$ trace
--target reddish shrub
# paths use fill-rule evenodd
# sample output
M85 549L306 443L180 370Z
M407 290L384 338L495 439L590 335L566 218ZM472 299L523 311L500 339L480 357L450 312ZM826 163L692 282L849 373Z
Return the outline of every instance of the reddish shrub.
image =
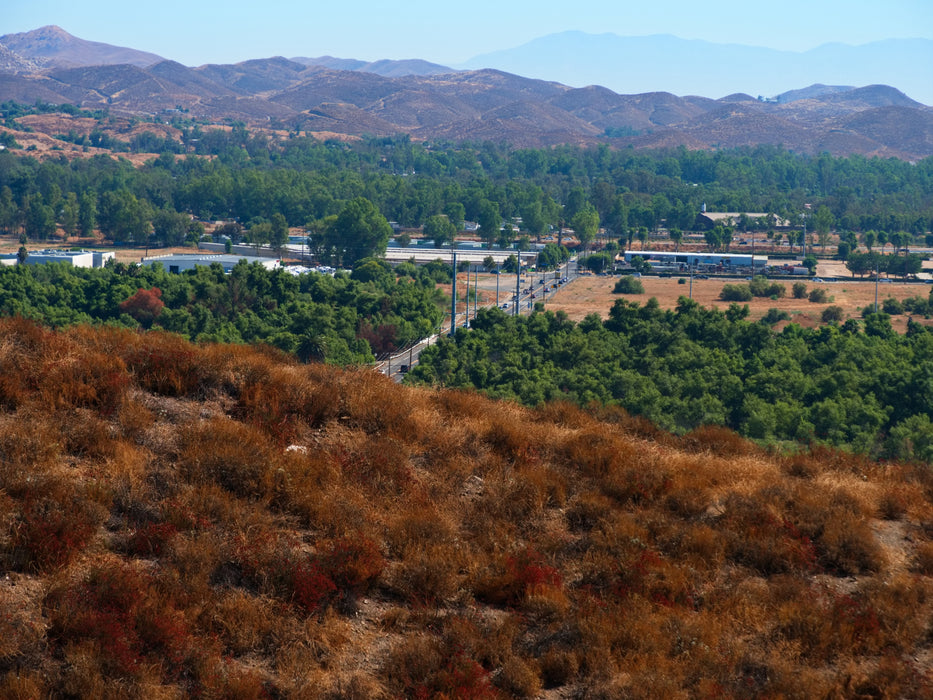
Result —
M295 566L291 573L291 600L308 612L313 612L319 609L327 603L337 591L337 587L333 580L325 573L319 564L313 561L304 561Z
M139 386L149 391L166 396L185 396L195 391L200 384L201 376L198 365L198 355L195 348L181 338L160 332L152 332L145 335L145 341L126 352L125 359L126 365L133 374Z
M96 567L81 581L65 588L53 590L45 601L51 624L49 638L63 645L90 640L100 651L102 665L108 672L118 676L132 676L146 659L157 660L165 673L174 676L179 672L190 644L188 628L180 614L157 597L149 577L122 563Z
M491 683L491 674L478 663L462 654L458 653L448 658L444 666L428 684L417 685L413 690L413 696L420 699L433 698L443 696L465 700L482 700L499 697L498 693Z
M341 594L346 597L362 595L374 584L381 574L385 566L385 561L375 542L363 536L338 538L326 545L321 557L321 565L324 572L333 580Z
M542 555L533 549L527 549L517 554L510 556L506 559L506 567L508 575L515 579L523 589L533 586L541 585L558 586L562 585L562 578L558 568L545 564Z
M766 575L796 571L814 571L818 566L819 554L813 541L799 530L795 524L787 519L780 520L761 503L736 497L730 498L726 506L727 514L724 523L727 527L727 555L735 561L753 568Z
M49 498L29 499L24 503L19 517L13 526L9 547L12 568L25 571L38 572L47 571L67 564L89 541L98 524L89 509L89 504L76 500L66 503Z
M509 555L504 560L501 573L487 578L478 583L476 593L478 597L491 603L515 606L522 603L529 591L543 587L559 588L562 584L562 577L558 569L545 563L543 556L534 549L526 549L517 553Z
M154 287L147 290L141 288L133 295L119 304L120 313L125 313L129 315L141 324L148 328L164 308L164 304L161 300L162 291L158 288Z
M382 672L394 687L397 696L425 700L432 698L449 698L459 700L489 700L500 697L499 691L492 685L491 675L482 665L472 658L461 648L452 648L450 644L439 640L420 637L412 637L405 640L391 652L383 665Z
M869 600L863 596L851 595L842 595L835 598L832 606L831 615L837 635L837 643L843 643L857 653L865 653L877 651L882 639L881 625L877 613Z
M131 537L127 546L129 553L140 556L161 556L170 540L179 531L172 523L162 522L151 522L139 526Z

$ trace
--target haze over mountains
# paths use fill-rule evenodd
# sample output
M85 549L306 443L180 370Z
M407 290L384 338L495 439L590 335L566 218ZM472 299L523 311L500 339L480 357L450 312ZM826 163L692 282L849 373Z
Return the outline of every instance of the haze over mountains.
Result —
M797 82L790 58L807 55L660 37L629 38L569 32L541 39L514 50L470 61L471 65L514 65L514 72L487 69L458 71L421 60L367 62L329 57L256 59L232 65L205 65L193 69L149 53L82 40L55 26L0 37L0 101L67 103L124 114L168 119L179 111L209 121L238 121L317 133L392 135L405 132L415 139L496 140L519 146L607 143L620 146L709 148L773 143L804 153L858 154L915 159L933 155L933 110L891 86L852 81L828 85ZM834 77L845 77L841 67L872 61L881 75L933 74L933 61L905 72L896 70L933 52L933 41L901 40L857 47L827 46L815 51ZM747 80L756 94L734 93L715 99L693 96L711 84L703 72L723 80ZM576 65L580 75L603 75L602 86L571 87L563 83ZM784 92L770 92L767 86L778 79L788 86ZM663 76L665 71L683 81L676 89Z
M668 35L625 37L607 33L598 35L569 31L539 38L518 47L475 57L458 67L466 69L493 68L529 77L558 81L571 86L601 85L620 93L665 91L680 95L693 94L715 97L741 92L767 97L815 83L842 85L887 84L926 104L933 105L933 39L899 39L874 42L859 46L826 44L805 52L782 51L754 46L683 39Z

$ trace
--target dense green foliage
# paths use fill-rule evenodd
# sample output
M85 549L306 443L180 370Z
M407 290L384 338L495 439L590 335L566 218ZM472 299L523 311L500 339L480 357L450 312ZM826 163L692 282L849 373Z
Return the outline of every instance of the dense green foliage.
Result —
M444 298L436 288L433 267L399 279L378 262L369 266L369 273L330 276L313 273L299 276L243 262L226 275L219 264L173 275L158 266L116 266L98 270L73 268L62 263L0 267L0 314L35 319L56 327L80 323L108 322L135 328L162 328L193 340L241 343L266 343L307 360L314 359L336 364L371 363L373 355L399 348L432 333L443 317Z
M473 387L492 395L532 405L563 398L585 405L593 401L620 406L669 430L681 433L706 424L725 425L762 442L791 441L827 443L866 453L933 460L933 334L914 323L906 336L895 335L885 314L867 316L863 330L853 323L810 330L792 324L776 334L764 324L747 321L737 304L725 312L705 309L682 296L676 311L663 311L653 299L643 306L619 299L604 323L595 314L576 325L560 313L537 313L529 318L515 318L495 309L480 313L469 332L463 331L424 352L408 380L452 387Z
M413 144L407 138L369 139L355 145L296 137L276 142L238 126L228 131L194 128L186 132L183 140L196 154L178 158L169 148L142 168L104 156L72 160L38 160L0 151L0 231L21 232L30 217L53 216L64 226L65 203L71 198L71 214L80 203L86 220L97 211L106 234L120 241L134 240L151 232L139 223L152 222L157 212L179 212L209 220L237 220L248 228L281 214L288 226L325 231L331 217L339 216L349 203L364 197L385 219L416 227L442 214L457 225L462 218L483 223L490 242L498 237L498 222L521 222L521 230L537 240L551 226L577 224L588 240L596 221L615 239L631 240L665 224L670 230L692 230L703 202L713 211L761 211L798 221L805 204L827 209L838 231L875 231L875 240L902 240L927 234L933 220L933 158L914 164L893 160L799 156L771 146L709 152L676 149L645 152L564 146L550 149L515 149L492 144ZM770 216L743 222L745 228L770 229ZM31 238L49 236L48 226L38 226ZM434 219L432 236L447 239ZM167 242L158 230L154 242Z

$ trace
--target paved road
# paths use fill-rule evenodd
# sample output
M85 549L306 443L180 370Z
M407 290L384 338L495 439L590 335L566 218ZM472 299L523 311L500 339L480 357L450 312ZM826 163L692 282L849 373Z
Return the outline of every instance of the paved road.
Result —
M578 266L575 257L555 272L539 273L527 272L521 279L518 312L523 315L530 315L536 302L543 302L546 308L548 299L562 286L569 283L578 277ZM427 347L437 342L439 335L433 335L377 364L376 369L396 381L400 382L408 370L416 365L421 352ZM500 282L500 306L508 313L515 313L514 301L515 297L514 286L509 286L508 280L514 285L514 277L510 275L502 275ZM465 314L458 314L457 323L461 325L467 323ZM442 332L449 333L449 325ZM484 304L483 307L489 307L495 304Z

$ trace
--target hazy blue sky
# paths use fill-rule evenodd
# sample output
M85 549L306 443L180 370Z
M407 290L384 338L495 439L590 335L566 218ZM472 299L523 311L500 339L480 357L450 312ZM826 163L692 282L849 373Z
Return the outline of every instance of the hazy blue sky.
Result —
M542 0L516 3L499 0L471 0L454 4L435 0L359 0L263 0L162 0L152 3L133 3L126 0L7 0L0 15L0 34L23 32L53 24L80 38L144 50L192 66L274 56L332 56L370 60L385 58L421 58L450 66L476 55L514 47L538 37L567 30L635 36L668 33L684 38L802 51L830 41L856 45L887 38L933 38L933 0L698 0L638 0Z

